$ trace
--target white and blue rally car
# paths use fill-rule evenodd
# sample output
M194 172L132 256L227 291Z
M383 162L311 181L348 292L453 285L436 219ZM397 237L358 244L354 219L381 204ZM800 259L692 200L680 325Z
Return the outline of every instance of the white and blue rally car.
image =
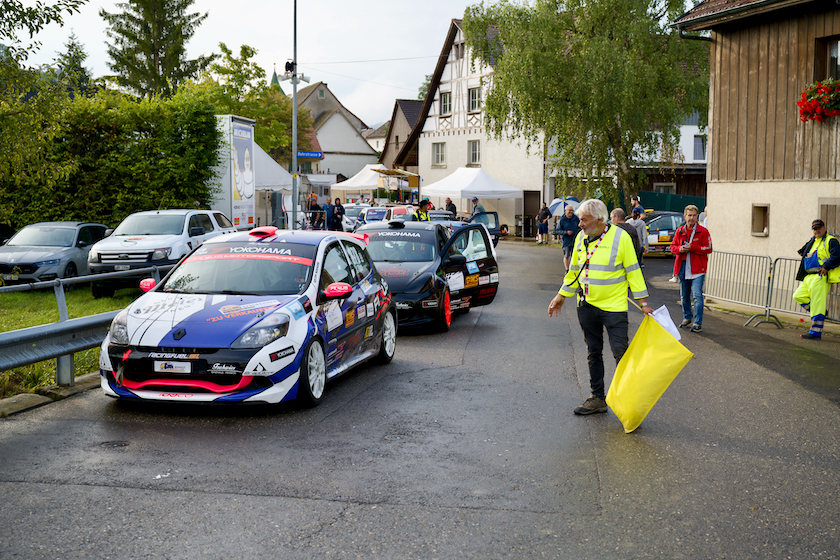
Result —
M101 387L107 395L118 398L194 402L278 402L298 399L306 405L319 404L327 381L370 359L390 363L396 349L396 315L388 285L375 268L366 249L366 236L324 231L291 231L265 227L212 238L190 253L157 286L152 278L140 283L146 292L115 318L100 350Z

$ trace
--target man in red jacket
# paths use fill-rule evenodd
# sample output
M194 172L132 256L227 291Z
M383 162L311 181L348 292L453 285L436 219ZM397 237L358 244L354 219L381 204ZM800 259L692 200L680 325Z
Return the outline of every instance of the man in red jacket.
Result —
M677 229L669 249L675 256L674 275L680 279L681 297L684 319L678 327L683 328L690 328L691 332L701 333L704 306L703 287L708 260L708 256L712 251L712 243L710 235L707 229L697 223L699 212L697 206L690 205L685 208L684 216L687 223ZM692 313L692 297L694 301L694 310Z

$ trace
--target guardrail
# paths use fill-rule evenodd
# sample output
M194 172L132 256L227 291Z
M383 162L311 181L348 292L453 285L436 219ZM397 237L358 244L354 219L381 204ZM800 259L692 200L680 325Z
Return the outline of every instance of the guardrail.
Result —
M112 278L142 274L147 274L160 281L162 271L169 271L174 265L162 267L150 267L110 273L97 274L37 283L0 287L0 294L14 292L53 288L55 293L59 314L60 322L0 333L0 371L6 370L50 359L57 358L56 381L57 385L74 386L75 372L74 353L98 346L104 340L111 322L119 310L69 320L65 296L65 286Z
M774 323L778 328L782 328L781 322L771 311L783 312L810 317L793 299L793 295L799 284L796 277L801 259L781 257L773 260L768 256L723 252L715 252L710 255L704 292L709 296L725 301L762 308L763 312L752 315L744 326L748 326L754 319L762 317L754 326L764 323ZM833 284L828 295L826 320L840 322L840 284Z

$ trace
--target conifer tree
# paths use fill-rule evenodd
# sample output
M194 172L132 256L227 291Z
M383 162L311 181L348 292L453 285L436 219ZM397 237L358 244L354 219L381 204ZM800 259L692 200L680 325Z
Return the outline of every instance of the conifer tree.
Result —
M109 67L116 75L112 77L118 84L144 96L159 94L169 98L181 83L200 74L212 62L213 56L203 56L189 61L186 56L186 44L198 27L206 18L208 14L186 13L195 0L130 0L115 5L123 11L119 13L109 13L101 8L99 13L110 26L107 33L114 43L108 43Z

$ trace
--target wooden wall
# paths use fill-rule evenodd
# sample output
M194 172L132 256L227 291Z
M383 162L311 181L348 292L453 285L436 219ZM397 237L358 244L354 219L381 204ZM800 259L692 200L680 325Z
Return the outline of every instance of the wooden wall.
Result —
M840 117L832 117L821 123L800 121L797 104L805 87L819 78L815 62L821 53L817 39L840 35L840 7L832 1L827 11L808 10L807 6L743 20L713 30L711 48L709 158L707 162L707 180L712 181L788 180L840 179Z

